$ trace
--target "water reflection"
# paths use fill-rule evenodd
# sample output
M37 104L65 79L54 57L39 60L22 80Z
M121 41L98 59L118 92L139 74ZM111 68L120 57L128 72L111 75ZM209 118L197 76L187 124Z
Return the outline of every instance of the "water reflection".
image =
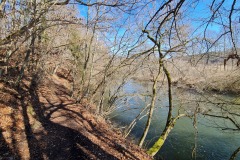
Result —
M211 160L220 160L229 159L231 155L240 145L240 132L224 131L219 128L226 127L235 127L225 120L206 116L198 115L197 118L197 135L193 126L193 120L189 118L183 118L178 120L174 128L171 132L160 152L156 155L155 159L180 160L196 159ZM125 103L122 103L123 99L119 99L115 105L119 105L117 110L109 116L113 116L112 120L122 126L126 126L130 124L133 119L138 115L142 108L148 105L151 98L147 96L150 92L150 86L145 84L144 86L140 85L133 81L131 81L124 86L124 93L128 95L125 99ZM185 111L193 113L197 106L202 110L206 112L216 112L213 114L224 114L221 106L217 103L223 104L222 101L228 100L233 97L215 95L215 96L195 94L193 91L185 91L177 89L174 89L175 96L174 102L175 114L180 107ZM162 131L166 122L166 120L168 109L167 105L168 105L167 97L159 91L159 98L156 104L156 108L154 112L153 118L150 129L146 139L145 147L147 148L153 145ZM131 136L135 138L136 142L138 141L144 129L147 118L146 116L138 122L131 132ZM196 145L196 156L192 156L192 152L195 145ZM218 100L216 104L209 103ZM239 107L234 110L239 112ZM239 156L235 159L240 159L240 154ZM123 112L122 111L127 109L127 111ZM179 92L181 96L177 95ZM238 118L237 122L240 122Z

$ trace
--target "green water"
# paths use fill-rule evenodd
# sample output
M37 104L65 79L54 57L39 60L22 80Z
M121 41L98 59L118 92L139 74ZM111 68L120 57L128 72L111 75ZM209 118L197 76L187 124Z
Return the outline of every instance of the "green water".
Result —
M179 119L167 139L163 147L155 157L155 159L178 160L189 160L193 159L202 160L225 160L229 159L231 155L240 145L240 132L236 131L222 130L222 128L229 127L234 127L231 123L222 119L197 115L197 134L193 126L193 119L187 118ZM132 120L136 117L143 107L149 103L150 98L140 95L141 93L148 94L149 85L140 85L133 81L131 81L125 85L122 93L130 95L120 99L116 103L118 109L110 115L113 121L122 126L126 126L130 124ZM222 106L218 104L210 104L208 98L215 97L210 100L223 103L226 98L228 100L234 97L226 96L220 96L211 94L203 95L197 94L192 91L183 91L175 88L174 92L179 94L174 94L175 99L174 100L175 113L181 107L184 112L193 112L197 105L196 101L198 101L198 105L201 109L210 110L215 114L222 112L221 108ZM149 148L155 142L162 131L166 122L168 107L166 107L168 104L167 97L159 91L158 99L154 113L152 123L143 148ZM146 123L147 118L146 116L139 121L133 129L130 136L134 138L137 143L142 134ZM239 114L240 110L239 106L230 106L231 111ZM192 151L195 146L197 154L192 156ZM240 155L238 155L237 160L240 160ZM235 120L240 123L239 119ZM206 99L207 96L208 102Z

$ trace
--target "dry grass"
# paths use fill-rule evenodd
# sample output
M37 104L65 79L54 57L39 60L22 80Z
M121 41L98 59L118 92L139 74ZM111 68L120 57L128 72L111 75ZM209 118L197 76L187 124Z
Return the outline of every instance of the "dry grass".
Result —
M169 59L164 62L171 75L173 84L178 87L185 88L193 88L201 92L205 90L214 91L222 93L240 93L240 68L236 66L236 60L229 60L226 65L224 70L224 62L223 64L224 58L222 57L214 58L210 60L208 64L206 64L206 58L201 60L195 65L189 62L190 57L181 57L179 58ZM153 80L157 73L158 69L158 63L156 59L154 60L150 60L144 61L143 65L139 67L138 72L132 77L135 79L140 81L144 81L148 82ZM166 78L162 72L160 81L166 81Z
M206 64L200 63L195 66L190 64L189 62L181 60L173 60L175 61L167 64L167 65L172 75L173 81L173 82L191 87L193 87L199 90L212 90L220 92L232 92L239 93L240 91L240 72L239 67L237 67L235 63L228 63L224 70L224 68L223 63Z

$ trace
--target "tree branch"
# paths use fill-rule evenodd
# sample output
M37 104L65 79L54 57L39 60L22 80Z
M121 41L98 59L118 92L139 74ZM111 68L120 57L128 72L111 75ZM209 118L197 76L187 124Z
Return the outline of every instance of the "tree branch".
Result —
M232 117L226 116L213 115L211 114L203 113L203 115L213 117L226 119L232 122L232 124L238 129L236 130L240 130L240 125L231 118ZM225 128L224 130L226 130Z

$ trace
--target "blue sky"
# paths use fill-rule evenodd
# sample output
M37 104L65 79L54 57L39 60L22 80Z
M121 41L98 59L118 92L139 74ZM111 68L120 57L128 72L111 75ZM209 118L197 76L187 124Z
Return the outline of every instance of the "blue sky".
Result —
M199 0L198 3L192 3L192 0L186 0L185 5L188 7L186 13L184 10L183 14L185 14L185 22L190 24L194 31L197 28L199 29L192 35L203 35L204 30L207 24L203 25L203 20L206 20L210 18L211 11L209 9L210 1L208 0ZM209 24L206 32L208 37L209 36L213 38L217 38L217 33L222 32L223 28L221 25L215 23L216 22L220 22L220 18L216 18L214 23ZM129 23L131 23L136 27L134 23L135 18L138 16L134 15L124 14L124 15L119 21L114 24L112 24L113 26L119 24L127 19ZM78 8L80 12L80 17L82 17L86 18L87 16L87 8L89 7L79 5ZM226 0L223 5L226 9L231 7L232 0ZM121 37L127 29L124 27L120 29L119 28L118 36ZM139 27L139 30L134 32L135 31L132 31L133 35L131 35L136 37L140 35L141 34L141 30ZM234 13L233 20L238 20L240 17L239 10L238 13ZM150 18L151 17L145 16L143 22L143 24L147 24L146 23ZM226 17L224 18L223 19L224 23L228 23L228 15L223 15ZM236 7L236 8L240 8L240 2L238 1L237 0ZM110 37L113 35L113 32L108 34L110 40L114 40ZM151 12L151 7L154 6L150 4L148 6ZM216 0L216 4L217 4L222 0ZM162 4L154 2L159 6L160 5ZM140 14L149 14L144 12ZM153 7L152 13L154 13L154 9ZM158 10L158 7L154 8ZM198 28L200 25L202 27ZM135 22L139 21L139 19ZM237 27L239 26L238 24Z
M208 8L210 4L210 0L199 0L198 3L190 3L192 2L191 0L189 1L184 2L191 7L188 8L189 17L193 22L193 20L195 21L191 24L195 27L199 26L202 22L201 19L208 18L210 17L210 13L209 8ZM78 8L80 13L80 17L82 17L86 18L87 16L87 9L88 7L80 5L78 5ZM231 6L232 1L226 0L223 5L223 7L228 8L232 7ZM212 30L216 30L217 31L220 29L218 25L214 24L212 24L208 27ZM236 14L234 14L233 19L234 20L239 20L240 17L240 13ZM240 9L240 3L238 0L235 7ZM124 14L125 17L127 17L130 15ZM216 2L220 3L220 0L216 0ZM151 3L150 5L149 3L148 7L152 7ZM160 4L161 3L157 4L160 5Z

